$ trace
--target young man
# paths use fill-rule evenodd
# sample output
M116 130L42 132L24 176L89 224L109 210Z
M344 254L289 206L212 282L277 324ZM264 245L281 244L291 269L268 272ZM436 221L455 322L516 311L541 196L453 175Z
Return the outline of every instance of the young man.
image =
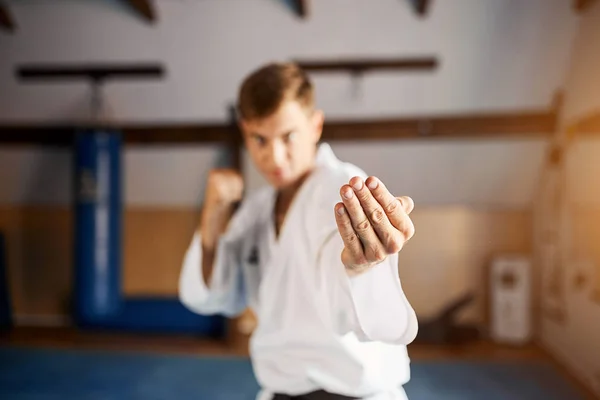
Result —
M376 177L370 177L353 165L338 161L327 144L319 144L323 123L323 113L314 109L313 88L306 74L295 64L268 64L248 76L241 86L238 104L241 128L247 149L254 163L271 185L246 197L236 211L234 205L242 199L243 179L233 171L215 170L209 176L201 222L185 257L180 278L180 299L189 309L202 314L238 315L248 306L255 312L258 324L250 339L250 351L255 373L262 390L257 399L406 399L402 386L409 380L409 360L406 347L417 335L417 318L403 292L398 274L398 253L415 232L409 215L414 205L409 197L394 197Z

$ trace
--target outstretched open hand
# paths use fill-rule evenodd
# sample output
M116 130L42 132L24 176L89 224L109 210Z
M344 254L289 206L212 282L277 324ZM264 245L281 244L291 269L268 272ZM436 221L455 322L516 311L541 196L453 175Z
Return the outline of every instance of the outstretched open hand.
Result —
M414 235L414 226L409 216L414 207L414 203L410 197L394 197L379 179L371 176L365 181L358 177L353 177L348 184L342 186L340 192L343 201L335 205L335 216L339 232L344 243L344 248L341 255L342 261L350 275L359 274L384 261L388 256L399 252L407 241Z

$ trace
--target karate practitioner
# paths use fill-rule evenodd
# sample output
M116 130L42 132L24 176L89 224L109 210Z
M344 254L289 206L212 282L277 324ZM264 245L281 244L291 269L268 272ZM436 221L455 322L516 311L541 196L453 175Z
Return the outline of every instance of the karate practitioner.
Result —
M247 77L240 88L238 103L240 125L249 155L270 185L244 197L242 179L235 171L215 170L209 175L201 221L184 258L180 279L180 299L185 306L197 313L237 316L250 306L259 321L250 339L250 352L255 374L262 389L257 399L359 399L378 400L407 399L402 386L409 380L409 359L406 346L416 337L418 323L416 316L403 291L398 273L398 253L415 232L409 216L414 204L409 197L394 197L377 177L369 177L354 165L338 160L328 145L319 143L323 125L323 113L314 108L313 87L307 75L293 63L273 63L260 68Z

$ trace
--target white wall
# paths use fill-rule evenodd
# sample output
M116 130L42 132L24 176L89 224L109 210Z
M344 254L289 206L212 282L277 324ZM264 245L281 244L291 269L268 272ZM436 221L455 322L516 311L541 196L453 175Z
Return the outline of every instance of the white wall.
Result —
M60 205L70 202L71 188L71 173L72 167L70 151L61 149L0 148L0 205L39 204Z
M600 350L598 346L600 335L600 301L593 300L594 282L599 282L600 264L597 248L599 218L600 214L600 139L596 138L578 138L570 147L567 154L565 191L567 200L560 215L546 215L548 225L557 227L560 235L559 249L562 256L559 261L564 269L563 285L565 289L564 306L566 312L564 322L546 316L541 317L541 339L544 345L600 396ZM600 81L598 73L600 69L600 4L596 3L583 17L574 44L574 48L566 86L566 101L561 125L566 126L589 114L600 110ZM577 274L584 272L589 282L583 289L577 289L574 284ZM546 267L542 272L547 278L549 271ZM580 232L588 236L582 237Z
M482 209L529 209L532 205L542 163L547 151L547 142L541 139L527 140L437 141L429 142L414 141L336 142L330 143L338 158L356 164L368 174L378 176L394 194L411 196L419 206L463 206ZM247 172L248 184L252 189L266 183L252 165L249 157L245 157L244 167Z
M566 162L567 174L567 189L569 200L569 206L579 208L591 208L600 207L600 140L597 138L581 138L574 142L568 153Z
M600 211L600 163L600 138L578 140L568 152L565 190L568 199L564 211L564 221L561 225L561 216L553 215L546 216L560 227L561 241L559 245L560 255L558 262L562 266L564 275L562 285L565 291L563 305L565 313L565 321L559 321L547 315L542 316L540 330L542 343L592 389L600 396L600 349L597 342L600 337L600 303L597 291L599 287L600 261L597 250L598 230ZM583 273L587 280L583 288L577 288L574 283L578 275ZM547 268L541 272L547 277L550 272ZM597 52L597 61L600 68L600 52ZM594 236L583 237L575 231ZM591 228L584 225L594 225Z
M382 142L364 143L334 142L331 147L339 158L356 164L368 173L380 177L394 193L410 195L421 206L464 206L485 209L530 209L547 144L541 140L522 140L518 141L450 142ZM124 200L129 206L152 207L194 207L201 203L207 171L212 167L226 164L225 150L217 146L198 146L146 147L127 147L123 157ZM72 177L72 159L70 151L33 148L5 148L0 151L0 204L55 205L66 205L71 203ZM265 183L246 156L244 160L248 189L252 190Z
M124 200L128 205L137 206L163 206L195 207L201 203L204 192L204 185L210 168L217 167L223 165L225 150L217 146L182 146L163 148L132 148L125 151L124 173L125 187Z
M280 0L154 0L160 21L151 27L114 0L5 0L20 27L14 35L0 33L0 125L59 123L88 118L89 87L84 83L20 84L14 78L14 67L23 63L139 62L160 61L167 67L167 78L160 82L112 82L103 91L112 120L147 123L226 121L228 104L234 99L238 83L250 70L267 61L298 58L436 55L442 64L434 74L388 72L371 74L356 82L345 74L316 76L317 101L330 120L546 109L563 83L578 18L571 13L571 0L470 0L434 1L427 19L416 18L407 0L312 0L309 20L298 20ZM519 213L511 218L519 232L512 231L500 213L489 216L472 213L472 209L529 209L546 145L543 140L464 140L419 142L333 143L338 156L382 177L394 192L414 197L418 207L449 206L418 214L421 235L404 255L404 271L422 316L436 312L443 304L471 287L481 291L481 271L490 251L523 246L520 236L527 220ZM125 201L129 207L188 207L199 205L207 170L225 159L219 147L187 146L149 147L129 147L124 154ZM0 205L68 205L71 199L71 156L66 150L0 147ZM431 285L442 286L433 301L421 297ZM248 176L251 187L260 181L251 169ZM430 243L444 243L432 250Z
M370 118L416 114L482 112L546 108L562 83L577 19L572 13L570 0L459 0L434 2L426 20L417 18L405 0L321 0L311 2L311 17L299 21L280 0L203 0L155 1L160 21L152 27L114 1L100 0L7 1L20 29L14 35L0 34L0 123L62 122L86 117L89 91L85 83L21 84L14 79L14 67L27 62L162 61L169 72L164 82L114 82L105 87L105 98L114 120L154 122L225 120L227 104L234 98L237 85L247 71L268 60L297 58L387 56L434 54L441 59L441 67L435 74L405 73L380 73L367 76L357 84L346 75L315 76L318 100L330 119ZM420 205L460 205L493 208L529 208L547 143L540 140L459 141L451 142L380 142L367 144L335 143L334 148L341 158L356 163L371 174L381 175L397 193L412 195ZM217 147L172 146L168 148L129 148L125 155L125 195L127 204L145 206L184 206L197 204L202 194L203 179L208 169L225 156ZM0 202L31 204L70 202L70 155L64 152L33 149L4 149L0 155L3 170L17 173L11 177L0 172ZM249 169L250 187L260 181ZM46 165L54 159L59 165L50 171Z
M587 115L600 112L600 51L599 47L600 39L600 8L599 4L594 4L592 9L581 19L577 35L572 47L572 61L569 67L565 86L567 89L564 108L563 123L567 125Z
M272 59L379 56L436 55L441 59L441 68L434 74L388 72L367 76L360 82L359 95L355 94L352 80L345 74L317 78L318 100L330 119L509 110L548 107L557 88L561 86L569 53L569 47L577 20L571 12L571 0L469 0L435 1L426 20L414 16L407 0L312 0L309 20L298 20L286 7L283 0L156 0L159 23L151 27L113 0L7 0L19 27L15 35L0 34L0 123L64 121L86 117L89 94L86 84L18 84L14 77L14 66L28 62L161 61L168 70L168 78L161 82L117 82L107 85L105 92L114 121L209 121L226 119L226 105L234 99L237 86L245 74L260 64Z
M134 147L125 150L123 158L123 198L126 205L144 207L152 206L165 207L189 206L194 207L199 205L203 196L206 177L210 168L224 165L226 151L218 146L195 145L197 146L181 146L153 148ZM18 148L0 148L0 205L70 205L72 200L72 182L73 167L71 151L63 149Z

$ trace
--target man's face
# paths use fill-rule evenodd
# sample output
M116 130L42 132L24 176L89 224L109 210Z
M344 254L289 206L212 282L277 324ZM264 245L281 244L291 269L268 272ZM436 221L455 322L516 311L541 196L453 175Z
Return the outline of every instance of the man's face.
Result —
M254 163L269 183L277 189L282 189L293 185L313 167L317 144L321 135L323 123L323 114L319 111L308 111L295 101L286 101L273 115L259 120L241 121L241 126L244 136L247 149Z

